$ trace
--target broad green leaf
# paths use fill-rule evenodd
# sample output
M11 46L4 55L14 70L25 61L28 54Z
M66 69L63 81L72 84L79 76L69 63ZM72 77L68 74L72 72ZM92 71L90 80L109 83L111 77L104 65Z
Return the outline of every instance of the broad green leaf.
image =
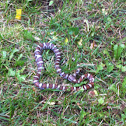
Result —
M117 55L118 51L117 51L118 49L118 45L114 45L114 58L117 59Z
M126 114L121 114L121 119L124 123L125 125L126 119ZM125 113L126 113L126 112L125 111Z
M7 52L6 51L2 51L2 60L4 61L6 58Z
M122 84L122 87L125 91L126 89L126 77L125 77Z
M27 30L24 30L23 33L23 38L26 40L34 40L34 38L32 34L33 33Z
M116 85L117 84L112 84L109 88L109 89L114 91L116 94L118 91Z
M102 63L98 65L97 68L96 73L97 73L101 70L103 70L103 67L106 65Z
M19 50L15 48L14 48L11 53L9 59L10 61L14 55L14 53L18 52Z
M114 69L114 65L110 63L107 65L107 71L110 72Z
M26 61L26 59L22 59L23 55L24 54L20 54L18 58L15 63L15 66L23 66Z
M23 73L24 69L25 71L25 66L20 70L18 70L19 73Z
M25 81L26 75L20 75L20 78L17 79L21 81L19 82Z
M120 64L115 66L120 69L122 68L122 65Z
M98 103L101 104L105 103L104 102L104 99L101 97L102 98L98 99Z
M23 56L23 54L20 54L17 60L20 60Z
M108 56L111 60L111 57L108 51L109 50L104 50L103 53L107 55L107 58Z
M125 45L124 44L120 44L120 46L123 50L125 47Z
M79 28L77 27L71 27L68 29L68 33L71 35L75 34L76 36L79 32Z
M120 44L118 47L118 58L120 58L121 54L122 53L124 48L125 48L125 45L124 44Z
M122 68L122 72L126 72L126 66L123 66Z
M52 0L49 2L49 6L51 6L53 4L53 0Z
M82 92L84 91L84 88L82 86L79 91Z
M112 21L112 20L109 16L107 19L108 23L111 23Z
M20 75L20 74L19 70L16 74L16 76L19 82L25 81L26 75Z
M125 47L125 45L124 44L116 45L118 44L114 45L114 57L117 61L121 56L121 52L122 53Z
M82 120L87 113L82 109L80 113L80 120Z
M27 60L16 60L15 66L23 66L26 61Z
M9 68L8 72L8 76L15 76L15 72L16 74L15 70L14 70L11 68Z
M120 64L115 66L118 68L123 72L125 72L126 70L126 66L124 66Z

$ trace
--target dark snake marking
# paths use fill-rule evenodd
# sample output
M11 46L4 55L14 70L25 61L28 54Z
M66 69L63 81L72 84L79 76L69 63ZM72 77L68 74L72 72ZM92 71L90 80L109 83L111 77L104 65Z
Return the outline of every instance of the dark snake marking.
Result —
M60 51L59 50L54 44L50 43L42 43L38 45L34 53L35 54L35 58L37 65L37 70L38 70L35 76L34 77L34 82L35 86L43 90L44 89L48 89L48 88L52 89L56 89L64 91L70 90L71 91L77 91L81 89L82 88L85 90L87 90L94 87L94 77L90 74L88 73L81 76L77 81L76 76L80 71L80 68L77 69L76 73L72 74L67 74L63 72L62 71L60 67L61 55ZM41 54L43 50L47 50L45 49L49 49L53 51L55 55L56 58L55 63L55 68L58 74L65 79L66 79L73 83L79 83L83 81L84 79L88 79L89 81L89 83L85 85L83 85L83 87L76 87L72 86L72 87L67 86L63 86L54 84L50 84L40 83L39 81L41 74L42 70L44 70L45 69L43 59Z

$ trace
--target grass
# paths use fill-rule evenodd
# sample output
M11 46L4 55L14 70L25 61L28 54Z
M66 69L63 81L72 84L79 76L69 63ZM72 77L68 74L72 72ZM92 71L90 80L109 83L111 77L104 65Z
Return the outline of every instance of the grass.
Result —
M123 0L103 1L99 0L99 2L95 1L85 1L77 0L73 2L68 0L60 1L57 0L53 2L52 6L47 6L50 4L46 1L30 1L26 0L18 1L14 0L10 1L5 0L0 3L0 81L0 126L11 125L15 126L18 125L47 125L51 126L56 125L76 125L80 126L85 125L111 126L118 125L124 126L126 123L126 43L126 6L126 2ZM73 70L76 70L77 63L81 63L81 65L87 73L89 72L95 76L95 87L89 91L83 92L80 91L76 92L64 92L48 90L44 90L42 91L33 86L33 77L36 72L36 66L34 58L34 51L38 43L42 43L45 42L50 42L58 46L58 47L63 53L62 55L63 59L68 58L67 62L60 67L67 73L72 73ZM45 62L46 70L41 78L41 82L64 84L71 84L59 76L54 68L54 54L49 51L43 51L43 57ZM22 20L15 20L16 9L22 8ZM71 57L75 57L75 62L71 61Z

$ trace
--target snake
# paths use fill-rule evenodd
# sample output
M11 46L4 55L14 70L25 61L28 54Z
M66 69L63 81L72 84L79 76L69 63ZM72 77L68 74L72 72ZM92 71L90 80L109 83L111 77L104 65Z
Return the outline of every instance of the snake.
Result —
M60 67L61 55L61 54L60 50L57 47L57 46L51 43L41 43L39 44L38 44L34 52L35 59L37 66L37 71L34 77L33 82L36 87L42 90L47 89L56 89L62 91L77 91L81 89L83 89L85 91L94 87L94 79L96 78L92 77L94 76L88 73L81 75L82 76L78 79L76 79L78 74L80 73L81 69L79 68L72 74L68 74L64 72L63 73ZM76 86L66 86L57 84L41 83L39 82L41 75L42 71L45 70L44 63L42 56L43 50L52 50L54 52L55 56L55 67L56 71L62 78L66 79L71 82L75 84L82 82L85 79L89 80L88 81L88 83L78 87Z

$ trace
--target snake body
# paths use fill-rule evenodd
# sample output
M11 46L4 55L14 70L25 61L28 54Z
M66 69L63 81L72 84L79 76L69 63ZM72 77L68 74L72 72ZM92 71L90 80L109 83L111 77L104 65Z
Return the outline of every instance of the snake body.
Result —
M60 67L61 53L59 50L54 44L50 43L40 43L36 48L35 52L34 52L36 64L37 64L37 72L35 76L34 77L34 82L35 86L41 89L41 90L50 88L51 89L56 89L64 91L70 90L71 91L77 91L82 88L85 90L87 90L94 87L94 77L90 74L88 73L81 76L77 81L76 76L80 71L79 67L76 72L77 73L71 74L67 74L63 72L62 71ZM42 70L44 70L45 69L43 60L42 55L42 51L48 49L49 49L53 51L55 55L55 68L58 74L63 78L68 80L73 83L79 83L83 81L84 79L88 79L89 80L88 84L84 85L82 86L84 87L78 87L70 86L72 87L66 86L65 86L54 84L50 84L40 83L39 81L41 74Z

